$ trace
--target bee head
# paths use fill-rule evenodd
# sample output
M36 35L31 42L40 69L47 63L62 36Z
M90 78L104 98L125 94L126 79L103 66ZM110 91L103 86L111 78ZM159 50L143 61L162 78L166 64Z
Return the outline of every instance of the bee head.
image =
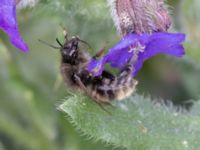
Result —
M66 37L64 45L61 44L57 38L56 40L61 47L60 49L62 58L62 62L65 63L71 64L72 65L76 65L78 56L79 47L79 43L80 39L77 37L72 37L69 41Z
M90 45L86 42L80 39L79 37L75 36L74 36L70 39L67 38L67 33L65 36L65 41L63 45L58 39L57 37L56 40L59 45L60 46L55 46L48 43L44 41L39 39L40 42L49 46L55 49L60 49L62 59L62 63L67 63L71 65L77 65L78 61L79 51L79 43L81 42L89 46L90 48Z

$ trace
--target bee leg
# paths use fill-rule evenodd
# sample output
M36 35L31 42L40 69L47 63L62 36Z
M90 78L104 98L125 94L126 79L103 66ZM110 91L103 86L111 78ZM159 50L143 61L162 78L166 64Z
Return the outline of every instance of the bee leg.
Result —
M137 55L133 55L131 59L129 61L121 71L120 75L121 74L122 74L126 72L127 73L131 75L134 70L133 64L137 61L138 57Z
M88 47L88 48L92 49L91 45L85 41L80 39L80 38L77 37L78 41L79 41L87 45Z
M107 113L110 115L110 112L107 111L100 102L97 101L95 97L91 95L83 83L80 78L77 74L74 74L75 79L79 85L84 91L86 94L86 95L95 100L94 102L97 104L99 104L97 105L101 107L101 109L102 109Z
M133 71L134 70L133 65L137 60L138 59L138 55L133 55L132 58L131 58L126 66L127 66L128 69L128 67ZM131 66L131 67L130 68L130 66Z
M104 70L103 69L102 76L103 77L104 77L108 79L114 80L115 78L115 76L109 72Z
M102 46L104 47L97 51L97 53L92 57L96 59L99 58L100 58L104 55L106 47L107 46ZM104 45L107 45L107 41L106 44Z

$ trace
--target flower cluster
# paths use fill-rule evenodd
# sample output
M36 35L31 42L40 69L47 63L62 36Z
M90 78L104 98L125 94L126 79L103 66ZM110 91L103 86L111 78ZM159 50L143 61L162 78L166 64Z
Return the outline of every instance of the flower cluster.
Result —
M15 0L1 0L0 5L0 29L2 29L9 37L12 44L23 51L24 52L28 51L28 49L29 49L27 45L22 38L19 32L16 16L16 5Z
M88 69L93 75L97 76L101 75L105 64L108 63L113 67L121 69L130 61L133 66L133 78L141 68L145 60L146 60L160 53L167 54L172 56L181 57L185 54L184 49L182 45L185 39L185 34L179 33L168 33L167 30L170 27L171 21L170 17L163 0L153 0L149 1L143 0L108 0L110 5L114 20L115 24L122 36L122 39L118 43L108 50L108 53L98 60L94 58L91 61L88 65Z
M101 75L102 72L105 64L108 63L113 67L119 68L120 69L124 67L132 57L136 57L134 62L133 63L134 70L133 74L133 78L141 68L143 64L144 61L148 59L157 54L162 53L178 57L180 57L184 55L184 49L182 45L182 43L185 39L185 35L180 33L174 34L176 33L159 32L158 33L150 34L144 34L140 35L136 34L129 34L126 36L113 47L109 50L107 54L99 60L98 60L94 58L92 59L88 66L88 70L92 73L97 76Z

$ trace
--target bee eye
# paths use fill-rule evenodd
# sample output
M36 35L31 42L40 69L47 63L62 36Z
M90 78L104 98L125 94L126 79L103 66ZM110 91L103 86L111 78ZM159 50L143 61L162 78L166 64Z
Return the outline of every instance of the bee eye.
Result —
M72 55L73 58L77 58L78 55L75 51Z
M72 49L72 44L70 43L68 43L64 45L64 49L68 50L71 49Z

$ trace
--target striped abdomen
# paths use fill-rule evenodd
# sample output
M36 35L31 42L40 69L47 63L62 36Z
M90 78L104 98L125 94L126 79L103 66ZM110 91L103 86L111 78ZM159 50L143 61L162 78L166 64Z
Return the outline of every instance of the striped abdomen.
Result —
M104 77L106 76L102 75L102 81L101 85L97 84L94 84L88 87L92 95L97 102L108 102L112 100L121 100L131 95L136 89L137 81L133 79L132 74L132 67L130 66L128 66L120 72L118 76L108 77Z
M103 71L103 74L99 77L95 77L91 75L88 71L82 68L84 70L77 69L77 67L75 67L75 68L70 65L62 63L61 68L61 72L65 82L66 83L68 87L70 87L74 90L79 92L84 93L90 97L98 103L106 103L111 101L112 100L121 100L131 95L135 90L136 84L137 86L137 81L133 79L131 66L128 66L124 69L116 76L115 76L111 74L106 71ZM77 81L74 77L75 74L80 78L81 84L77 82ZM82 84L83 86L80 85Z

